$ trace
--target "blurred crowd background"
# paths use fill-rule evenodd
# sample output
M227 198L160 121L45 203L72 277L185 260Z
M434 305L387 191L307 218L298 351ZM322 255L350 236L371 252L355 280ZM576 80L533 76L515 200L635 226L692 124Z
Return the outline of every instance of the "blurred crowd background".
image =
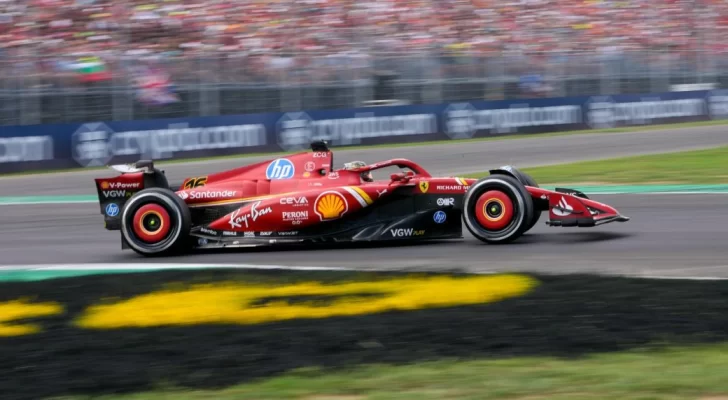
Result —
M728 0L301 0L295 1L141 0L0 0L0 124L18 124L190 116L359 106L375 100L396 99L411 103L431 103L474 99L663 92L675 84L710 82L725 87L728 62Z

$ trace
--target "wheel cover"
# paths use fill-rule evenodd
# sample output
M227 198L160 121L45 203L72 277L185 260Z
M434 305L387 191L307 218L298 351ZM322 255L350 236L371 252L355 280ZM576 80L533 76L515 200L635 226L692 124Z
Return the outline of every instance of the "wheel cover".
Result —
M491 231L498 231L504 229L512 222L514 211L513 202L506 193L498 190L491 190L484 193L479 197L475 207L475 214L477 222L485 229Z
M160 242L166 238L172 226L171 219L166 209L158 204L146 204L138 209L134 214L133 221L133 229L134 233L141 241L152 244Z

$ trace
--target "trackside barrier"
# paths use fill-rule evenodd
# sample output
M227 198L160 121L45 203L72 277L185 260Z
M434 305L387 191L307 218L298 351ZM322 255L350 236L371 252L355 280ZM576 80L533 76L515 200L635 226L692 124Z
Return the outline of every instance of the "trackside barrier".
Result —
M728 90L698 90L654 94L524 99L503 101L481 101L428 105L398 105L342 109L153 120L92 122L81 124L58 124L10 126L0 128L0 173L23 171L94 167L114 163L133 162L142 158L165 159L301 150L313 140L326 140L334 147L369 144L401 143L434 140L454 140L519 133L537 134L546 132L697 121L728 118Z

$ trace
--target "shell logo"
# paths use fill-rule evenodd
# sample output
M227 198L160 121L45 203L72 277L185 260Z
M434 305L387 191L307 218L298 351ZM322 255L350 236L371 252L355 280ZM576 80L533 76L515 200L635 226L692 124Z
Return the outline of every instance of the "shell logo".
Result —
M103 181L101 184L101 188L105 190L108 189L109 189L109 183L107 181Z
M339 218L345 214L348 210L348 202L342 194L334 191L328 191L320 194L314 202L314 212L320 217L322 221L330 220Z

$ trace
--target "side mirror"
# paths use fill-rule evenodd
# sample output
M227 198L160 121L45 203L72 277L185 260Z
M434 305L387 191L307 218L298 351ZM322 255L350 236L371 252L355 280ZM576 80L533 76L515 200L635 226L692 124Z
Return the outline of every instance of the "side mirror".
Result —
M390 177L393 182L408 182L411 178L411 176L408 176L403 173L395 173L390 176Z

